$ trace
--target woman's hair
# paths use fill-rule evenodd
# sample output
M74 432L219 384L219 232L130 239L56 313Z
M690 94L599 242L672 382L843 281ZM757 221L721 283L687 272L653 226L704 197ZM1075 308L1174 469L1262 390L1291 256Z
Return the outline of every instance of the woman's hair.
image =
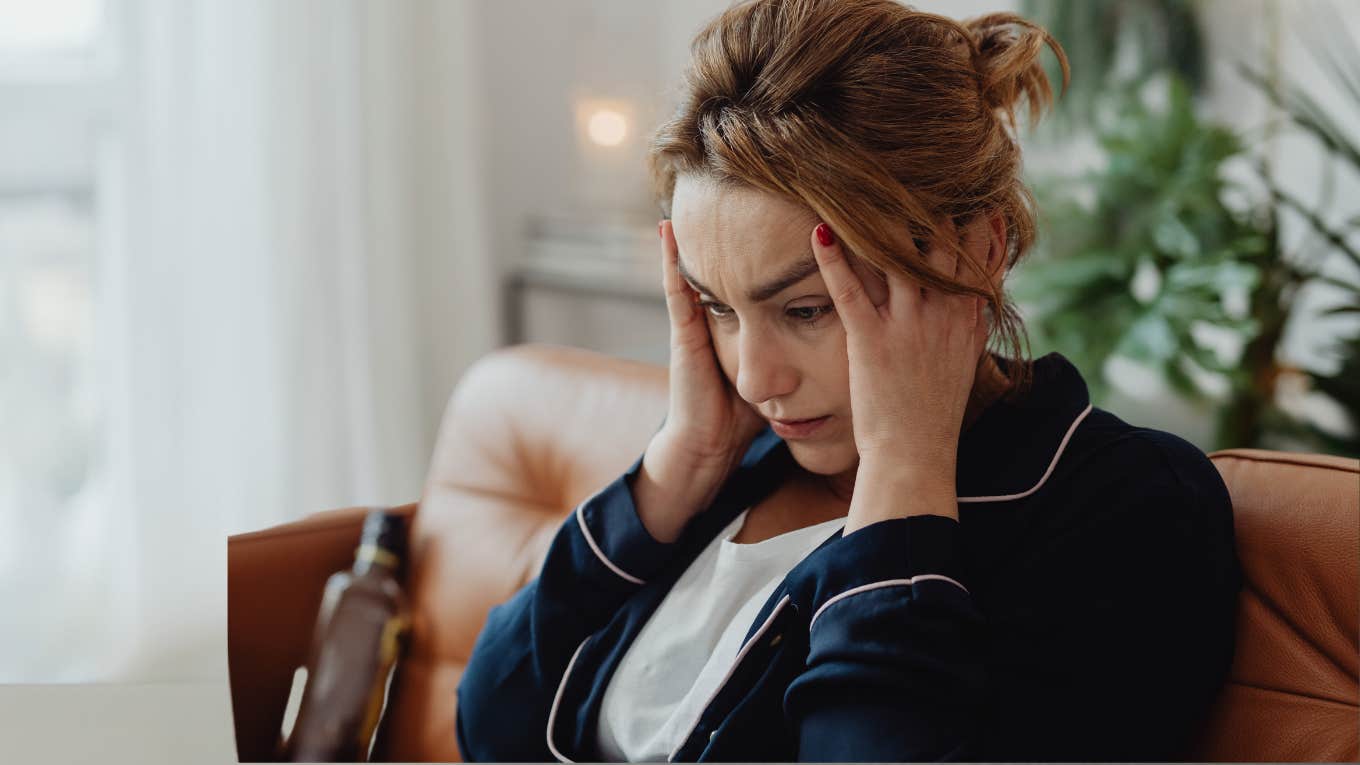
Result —
M1003 291L971 287L930 270L917 251L927 242L942 244L961 256L963 250L950 225L963 226L977 214L1001 211L1006 223L1006 265L1013 266L1035 241L1034 200L1021 179L1021 156L1015 137L1017 107L1026 106L1032 124L1052 99L1052 90L1039 59L1045 45L1053 49L1061 66L1065 90L1069 71L1064 51L1045 30L1014 14L994 13L962 22L919 11L891 0L746 0L729 8L700 31L692 42L681 105L652 138L649 159L662 214L669 218L676 177L689 174L721 184L771 192L805 206L833 228L850 258L860 258L882 273L892 269L931 288L986 297L991 310L990 337L999 337L1010 358L1011 395L1027 388L1032 373L1022 319Z

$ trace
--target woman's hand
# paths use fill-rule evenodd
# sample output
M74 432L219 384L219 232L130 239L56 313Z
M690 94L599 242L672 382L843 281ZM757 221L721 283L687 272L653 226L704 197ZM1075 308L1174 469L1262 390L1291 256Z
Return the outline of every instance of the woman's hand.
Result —
M650 443L644 456L643 472L647 474L638 484L640 507L650 497L661 497L656 510L651 507L639 511L652 534L663 541L677 537L684 524L694 515L705 510L755 438L766 426L765 420L737 392L721 371L698 295L681 277L678 270L678 251L670 220L659 225L662 242L663 280L670 325L669 404L666 421Z
M860 459L854 500L861 499L861 481L890 482L899 490L929 485L936 494L953 496L959 436L976 371L987 337L983 300L967 294L951 295L925 288L895 273L886 274L887 299L873 300L827 226L821 223L812 233L812 248L846 334L853 428ZM956 259L938 246L925 253L930 267L944 275L957 276ZM924 512L957 515L956 497L948 503L939 500ZM893 507L895 515L917 514ZM871 512L886 513L891 509L880 507ZM857 502L852 501L851 516L855 516Z
M660 226L663 258L663 281L670 324L669 401L668 415L661 431L670 439L670 445L694 467L739 461L754 437L766 427L766 422L752 406L741 398L720 368L699 296L680 276L678 268L678 250L670 221L663 221Z

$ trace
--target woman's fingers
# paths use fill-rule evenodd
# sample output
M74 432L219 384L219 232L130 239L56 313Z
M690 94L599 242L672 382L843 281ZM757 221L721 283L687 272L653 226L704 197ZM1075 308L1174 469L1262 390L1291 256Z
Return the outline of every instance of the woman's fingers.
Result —
M969 293L950 294L936 290L930 292L929 297L938 305L940 316L950 327L966 329L978 353L985 343L986 328L981 299ZM930 265L936 272L951 278L956 282L971 286L979 286L978 280L968 263L962 262L967 258L971 258L973 245L966 236L959 242L958 250L938 246L931 254Z
M945 279L952 279L956 273L957 263L955 255L948 247L939 244L935 244L926 251L925 258L928 267L937 275ZM939 290L933 290L926 288L927 299L943 295Z
M865 265L850 263L829 229L820 224L812 236L812 247L820 269L838 311L847 327L867 326L869 320L879 315L879 309L887 304L890 315L921 316L920 311L928 311L930 315L948 323L962 321L971 327L982 321L981 299L967 293L953 294L925 287L921 283L891 269L880 278L875 274L870 277ZM947 247L935 244L918 253L926 266L945 279L959 280L971 284L977 280L968 278L967 264L961 264L956 254Z
M678 268L678 248L675 242L671 221L662 221L659 226L662 243L663 269L663 286L672 332L672 346L687 347L692 340L689 336L695 329L694 324L699 318L699 308L695 300L696 296L680 275Z
M920 288L919 283L909 279L900 272L895 270L888 275L888 282L890 294L890 303L894 312L902 310L909 312L914 310L921 303Z
M812 248L822 276L830 293L838 314L849 331L866 326L875 316L877 311L858 276L854 272L829 227L824 223L819 223L812 233Z
M850 263L852 271L860 281L871 303L877 308L883 307L889 301L889 287L886 278L882 275L870 264L862 259L851 260L847 259Z
M894 313L901 313L908 316L913 315L920 309L924 299L924 288L921 283L905 275L901 271L895 270L888 276L888 281ZM907 257L919 258L924 261L927 257L926 250L919 249L919 244L917 252Z

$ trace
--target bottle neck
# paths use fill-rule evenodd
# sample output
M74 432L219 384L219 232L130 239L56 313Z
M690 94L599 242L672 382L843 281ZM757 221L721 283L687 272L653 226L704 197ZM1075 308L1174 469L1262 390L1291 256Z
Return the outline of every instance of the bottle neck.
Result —
M381 572L394 573L399 563L397 556L390 551L373 544L361 544L356 550L353 570L356 575L362 575L376 569Z

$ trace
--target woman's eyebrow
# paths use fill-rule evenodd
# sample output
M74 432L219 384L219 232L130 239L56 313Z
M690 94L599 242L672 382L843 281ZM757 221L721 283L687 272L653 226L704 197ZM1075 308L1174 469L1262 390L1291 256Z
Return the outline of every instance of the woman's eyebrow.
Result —
M748 299L755 303L763 302L777 295L789 287L802 281L820 270L810 249L804 258L786 269L783 274L766 283L748 291ZM714 297L715 293L694 279L685 267L682 258L677 258L677 265L680 275L698 291Z

